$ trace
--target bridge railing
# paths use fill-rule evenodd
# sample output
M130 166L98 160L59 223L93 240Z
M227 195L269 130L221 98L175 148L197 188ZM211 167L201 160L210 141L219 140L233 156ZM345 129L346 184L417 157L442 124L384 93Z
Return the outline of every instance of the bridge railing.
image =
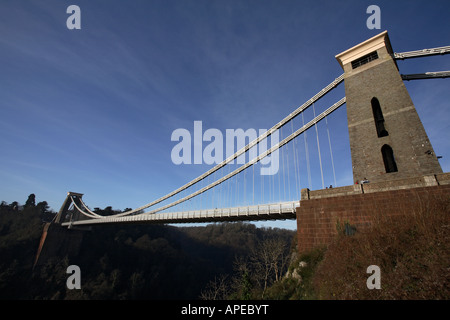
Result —
M294 219L296 210L299 205L299 201L293 201L280 203L224 208L219 208L191 211L173 212L169 212L154 214L143 214L130 216L116 217L107 217L99 219L88 219L76 221L64 221L61 226L84 225L88 225L108 223L120 223L147 222L172 223L195 222L195 221L210 222L218 221L236 218L239 220L260 220L277 218L284 219Z

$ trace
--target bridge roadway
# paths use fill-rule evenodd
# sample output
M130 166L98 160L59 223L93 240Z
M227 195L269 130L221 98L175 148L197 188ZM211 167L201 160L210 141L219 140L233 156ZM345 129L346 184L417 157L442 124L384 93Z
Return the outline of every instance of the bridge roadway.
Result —
M108 217L93 219L88 219L73 221L66 221L61 223L62 226L70 228L73 226L102 224L115 224L144 223L167 224L184 223L213 222L246 220L248 221L271 220L277 220L296 219L296 207L300 206L299 201L289 201L280 203L226 208L176 212L172 212L152 214L148 214L144 213L135 215L119 217Z

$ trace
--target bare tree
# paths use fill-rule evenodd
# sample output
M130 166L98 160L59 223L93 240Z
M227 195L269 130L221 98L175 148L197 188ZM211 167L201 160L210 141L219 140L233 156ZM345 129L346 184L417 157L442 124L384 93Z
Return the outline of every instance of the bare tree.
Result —
M276 239L271 239L269 246L270 250L269 250L271 259L273 266L273 270L275 277L275 281L277 282L282 279L283 274L286 270L289 259L289 252L287 244L283 240L279 238L274 238Z
M223 274L218 277L216 277L207 284L206 288L202 291L200 295L200 299L205 300L222 300L226 299L229 294L229 290L228 286L227 281L228 276Z
M280 280L286 268L289 257L286 243L280 238L269 238L263 240L251 254L250 259L253 268L255 279L263 289L262 296L263 299L266 290L269 283L276 282Z

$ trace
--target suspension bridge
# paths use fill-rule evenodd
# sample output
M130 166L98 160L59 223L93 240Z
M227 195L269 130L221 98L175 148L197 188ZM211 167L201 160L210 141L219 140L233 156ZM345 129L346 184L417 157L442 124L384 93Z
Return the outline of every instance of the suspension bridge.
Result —
M335 163L329 121L333 121L332 114L348 102L348 89L346 84L346 95L325 107L317 105L327 96L346 81L350 71L345 70L347 63L353 69L363 70L374 60L382 60L381 53L377 51L381 46L367 50L368 45L363 45L356 54L353 49L350 61L346 53L336 56L346 72L338 76L316 94L268 130L224 160L191 181L171 192L149 203L137 208L106 216L100 214L84 203L81 193L69 192L60 210L55 218L56 223L68 228L104 224L141 223L171 223L235 221L244 220L250 221L286 219L296 219L296 209L300 205L301 189L312 185L311 167L317 165L322 189L326 189L324 170L328 170L328 176L333 178L330 187L337 188ZM450 46L396 53L389 52L389 57L385 58L393 61L447 54L450 53ZM446 78L450 76L450 71L433 71L420 74L397 74L405 81L424 79ZM271 174L262 175L258 173L268 157L276 157L279 162L278 171ZM382 150L386 172L400 171L394 161L391 147ZM384 118L372 102L376 129L385 134L390 130L384 130ZM371 44L377 39L384 38L383 47L391 48L386 31L362 44ZM312 146L316 156L318 161L311 161ZM247 161L239 163L242 158ZM270 140L270 148L267 147Z

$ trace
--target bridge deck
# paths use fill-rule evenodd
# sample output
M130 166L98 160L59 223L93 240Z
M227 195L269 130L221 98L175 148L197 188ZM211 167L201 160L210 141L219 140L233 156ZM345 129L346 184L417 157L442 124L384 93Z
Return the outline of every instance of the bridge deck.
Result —
M111 223L115 224L132 223L145 223L166 224L183 223L206 222L235 221L240 220L244 221L277 220L296 219L296 209L299 205L299 201L287 202L261 205L215 209L188 211L151 214L142 214L129 216L93 219L89 219L74 221L63 222L61 226L68 227L79 225L85 225L104 224Z

